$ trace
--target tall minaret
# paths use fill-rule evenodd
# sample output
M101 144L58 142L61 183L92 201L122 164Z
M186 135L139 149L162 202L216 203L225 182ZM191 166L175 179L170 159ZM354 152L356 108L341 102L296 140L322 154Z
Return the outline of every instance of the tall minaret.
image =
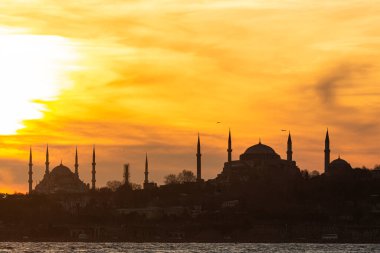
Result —
M198 136L197 151L197 155L196 153L197 161L197 182L198 182L202 181L201 174L201 154L200 137L198 132Z
M325 151L325 158L324 171L326 174L329 165L330 163L330 146L329 133L327 128L327 130L325 140L325 148L324 153Z
M32 186L33 181L32 178L33 171L32 170L33 165L32 160L32 150L30 146L30 151L29 166L29 181L28 179L29 187L29 194L31 194L33 189Z
M95 151L95 146L93 146L93 155L92 170L92 190L95 190L96 176L95 178L96 173L95 166L96 166Z
M287 161L292 161L292 153L293 155L292 146L292 141L290 131L289 132L287 144Z
M75 162L75 166L74 164L75 168L75 174L78 178L79 177L79 173L78 168L79 168L78 159L78 151L76 146Z
M149 174L148 167L148 161L147 152L146 154L145 169L145 173L144 171L145 176L144 185L149 183L148 174Z
M228 150L227 148L228 154L228 162L231 162L232 158L232 145L231 136L231 132L229 128L229 132L228 145Z
M46 152L46 156L45 167L46 165L45 172L45 177L49 175L50 171L49 170L49 163L50 165L49 158L49 148L47 144Z

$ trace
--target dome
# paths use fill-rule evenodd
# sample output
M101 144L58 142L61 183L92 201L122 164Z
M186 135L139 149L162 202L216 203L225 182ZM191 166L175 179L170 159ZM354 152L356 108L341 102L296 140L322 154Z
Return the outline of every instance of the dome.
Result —
M240 157L241 160L257 160L257 159L261 160L266 159L266 160L271 159L280 159L280 156L270 147L260 142L259 143L248 148Z
M333 171L347 171L352 170L352 169L351 165L348 162L343 159L339 158L331 162L328 167L328 170L332 172Z
M248 148L245 152L245 154L276 154L274 150L270 147L266 145L265 145L260 142L261 143L252 146Z
M60 165L56 167L50 172L50 176L60 176L58 177L62 176L69 175L73 174L71 170L67 167L62 164L60 164Z
M47 194L54 193L64 192L65 193L82 193L87 191L88 187L79 179L78 175L74 173L67 167L62 164L54 168L49 174L45 175L43 179L40 183L36 185L34 192Z

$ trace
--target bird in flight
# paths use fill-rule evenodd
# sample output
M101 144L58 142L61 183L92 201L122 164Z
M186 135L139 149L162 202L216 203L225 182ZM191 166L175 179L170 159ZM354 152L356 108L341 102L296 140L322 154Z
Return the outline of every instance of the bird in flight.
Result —
M284 129L281 129L282 132L283 130L283 132L288 130Z
M219 122L216 122L216 124L220 124L222 122L217 121Z

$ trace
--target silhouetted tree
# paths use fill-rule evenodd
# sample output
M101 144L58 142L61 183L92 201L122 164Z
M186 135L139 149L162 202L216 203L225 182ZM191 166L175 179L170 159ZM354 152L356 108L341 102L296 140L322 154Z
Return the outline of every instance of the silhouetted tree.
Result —
M177 178L180 183L196 182L196 178L193 172L188 170L183 170L182 172L178 174Z
M113 191L116 191L121 185L122 187L122 182L115 180L111 181L108 181L106 184L109 189Z
M172 174L170 174L164 177L164 182L166 185L175 184L181 184L185 183L194 182L196 181L196 177L192 171L186 170L181 171L178 175Z
M164 177L164 182L166 185L173 184L178 184L179 182L177 176L174 174L170 174Z

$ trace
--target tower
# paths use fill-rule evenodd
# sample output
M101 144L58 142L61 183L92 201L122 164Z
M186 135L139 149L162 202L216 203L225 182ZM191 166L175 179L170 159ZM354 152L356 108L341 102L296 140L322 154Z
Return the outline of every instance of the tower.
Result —
M49 149L48 144L46 150L46 154L45 169L45 175L44 175L45 177L49 175L50 171L49 170L49 163L50 165L49 158Z
M75 170L75 174L79 179L79 172L78 167L79 169L78 158L78 151L76 146L75 162L75 166L74 164Z
M129 170L129 163L128 163L124 165L124 172L123 176L124 180L124 184L128 186L130 184L129 179L130 175Z
M30 151L29 166L29 181L28 179L29 187L29 194L31 194L33 189L32 186L33 181L32 178L33 171L32 170L33 165L32 160L32 150L30 146Z
M232 147L231 132L229 128L229 132L228 145L228 150L227 148L228 154L228 162L231 162L232 158Z
M292 157L293 152L292 149L292 141L290 132L289 132L287 144L287 161L291 161L293 160Z
M95 190L96 176L96 172L95 168L96 166L95 151L95 146L93 146L93 155L92 170L92 190Z
M330 146L329 133L327 128L327 130L325 140L325 151L324 149L325 156L324 163L325 161L324 168L324 172L327 173L328 167L330 163Z
M202 180L201 175L201 154L200 137L198 132L197 152L196 156L197 158L197 180L196 178L197 182L203 181Z
M145 173L144 171L145 176L144 185L148 184L149 183L148 174L149 174L148 167L148 161L147 154L146 154L145 169Z

